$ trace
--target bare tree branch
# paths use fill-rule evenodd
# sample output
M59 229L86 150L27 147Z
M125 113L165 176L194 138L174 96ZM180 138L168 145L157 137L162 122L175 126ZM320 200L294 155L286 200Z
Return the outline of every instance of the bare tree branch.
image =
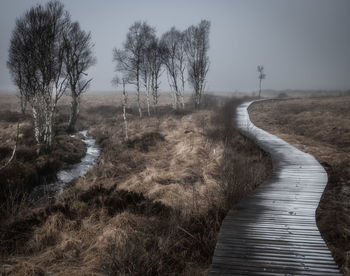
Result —
M82 31L78 22L73 22L70 26L68 30L63 36L64 44L64 62L72 98L71 105L71 111L67 131L74 132L78 114L81 94L85 92L89 85L92 79L85 79L84 76L87 76L87 70L96 63L96 59L93 55L92 49L94 45L91 40L91 33Z
M171 30L162 35L160 44L167 50L163 56L165 65L167 70L168 78L169 85L173 93L173 106L176 110L181 99L182 108L184 108L184 100L185 78L184 74L186 67L185 57L184 38L184 33L180 32L174 27L172 27Z
M146 22L136 22L130 27L122 50L116 48L113 50L114 54L113 59L117 64L116 67L116 71L128 76L129 83L133 83L136 87L138 108L140 117L142 117L141 98L140 92L141 84L142 65L144 61L144 53L149 41L155 36L155 29L149 26Z
M197 109L200 105L203 92L204 91L206 82L205 81L207 73L209 69L209 58L207 54L209 47L209 38L210 22L206 20L202 20L198 26L190 26L185 32L185 49L187 57L188 73L188 79L190 84L194 90L194 94L195 106Z
M16 21L16 25L13 31L10 45L8 62L7 64L13 79L25 101L29 102L32 108L32 112L34 124L34 131L39 153L42 145L47 150L51 150L54 124L54 116L56 109L57 102L66 90L67 86L67 77L64 70L63 61L64 46L63 43L63 36L70 24L70 19L68 13L64 11L63 5L57 1L50 1L44 5L38 5L32 8Z

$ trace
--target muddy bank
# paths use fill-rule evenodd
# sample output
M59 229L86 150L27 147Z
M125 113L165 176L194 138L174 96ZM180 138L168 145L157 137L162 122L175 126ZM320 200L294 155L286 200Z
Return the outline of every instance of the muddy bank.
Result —
M74 179L83 176L95 165L100 152L95 140L87 135L87 130L82 130L84 131L80 131L75 135L71 135L72 139L78 137L85 144L86 148L85 155L79 162L72 164L67 163L65 167L58 171L58 172L55 180L50 183L46 183L36 186L31 192L29 196L30 202L35 203L42 198L47 199L51 201L56 199L63 190L66 185Z
M124 141L122 116L112 109L97 108L104 114L91 113L90 107L96 107L102 97L98 93L90 102L82 101L80 124L87 126L101 147L99 162L85 176L79 178L66 188L56 203L27 211L1 229L10 230L0 237L0 254L3 249L3 257L0 263L6 273L23 275L32 270L54 275L89 274L112 275L126 274L139 275L201 275L207 273L216 242L216 236L225 212L225 206L237 201L264 180L268 172L269 159L252 143L240 135L233 127L232 120L235 104L231 103L223 108L201 110L180 115L172 112L170 105L165 116L139 118L138 113L128 113L129 141ZM110 105L115 97L104 99L104 105Z
M21 131L21 136L16 154L15 159L8 167L0 171L0 177L1 181L0 190L0 214L2 218L6 218L8 214L12 216L14 211L9 209L17 202L26 200L28 195L36 186L48 184L56 180L57 172L78 162L86 155L87 147L85 143L78 137L73 137L66 134L57 135L55 138L52 153L37 155L35 145L26 138L30 133L31 129L23 127ZM0 148L0 160L2 164L7 160L12 152L12 148L10 144L5 143Z

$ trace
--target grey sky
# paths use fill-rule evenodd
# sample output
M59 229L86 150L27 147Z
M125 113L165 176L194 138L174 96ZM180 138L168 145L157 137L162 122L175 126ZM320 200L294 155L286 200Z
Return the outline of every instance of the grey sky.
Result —
M274 89L350 89L350 0L241 0L126 0L122 1L110 0L99 1L89 0L63 0L65 7L72 14L72 19L80 22L83 29L91 31L98 64L88 72L94 79L90 90L114 90L111 81L114 74L114 65L112 61L112 48L121 47L129 27L135 20L144 20L156 28L159 36L173 25L182 30L192 24L196 24L202 19L211 20L210 48L209 52L211 63L208 79L207 89L213 91L251 91L257 88L256 64L263 64L266 69L267 78L264 82L264 87ZM6 65L10 37L16 18L20 16L29 8L37 3L46 2L38 0L1 0L0 5L0 90L14 90ZM166 78L162 79L162 88L168 90Z

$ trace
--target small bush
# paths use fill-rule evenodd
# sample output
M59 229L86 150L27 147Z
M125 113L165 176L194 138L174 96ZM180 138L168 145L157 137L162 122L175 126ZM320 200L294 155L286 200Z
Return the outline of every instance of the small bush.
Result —
M61 160L58 160L49 155L42 155L37 158L35 163L38 174L42 175L48 175L55 174L62 166L62 162L59 161Z
M25 145L19 145L16 151L16 157L17 159L22 161L23 162L30 162L36 159L37 155L36 150L34 147L30 147Z
M278 94L277 98L282 99L288 98L288 94L284 92L282 92Z
M4 159L9 155L10 155L13 150L9 147L0 146L0 160Z
M18 112L14 112L9 110L3 110L5 111L0 111L0 120L6 122L16 122L20 120L22 116L22 114Z
M67 135L59 135L54 138L56 139L55 140L54 149L52 153L58 160L71 164L77 163L78 162L85 156L86 152L86 146L82 140L76 137L71 137Z
M214 95L208 94L204 94L202 95L201 104L201 108L206 109L210 109L217 108L219 105L220 101L219 97L218 97Z
M87 113L92 114L94 114L102 116L105 118L108 117L113 117L117 115L122 113L121 107L117 107L113 105L101 105L97 106L91 107L87 109Z
M157 132L150 132L142 135L141 138L137 138L130 140L129 139L126 143L129 148L133 148L143 152L145 152L149 151L150 147L154 146L160 141L165 141L164 136L161 134Z

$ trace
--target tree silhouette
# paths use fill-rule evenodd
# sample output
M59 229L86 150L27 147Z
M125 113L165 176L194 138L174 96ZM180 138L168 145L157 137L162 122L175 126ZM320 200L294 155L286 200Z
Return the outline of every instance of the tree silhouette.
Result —
M261 90L262 84L262 80L266 78L266 74L264 72L264 66L262 65L258 65L257 68L258 73L259 73L258 77L259 81L259 99L261 96Z

